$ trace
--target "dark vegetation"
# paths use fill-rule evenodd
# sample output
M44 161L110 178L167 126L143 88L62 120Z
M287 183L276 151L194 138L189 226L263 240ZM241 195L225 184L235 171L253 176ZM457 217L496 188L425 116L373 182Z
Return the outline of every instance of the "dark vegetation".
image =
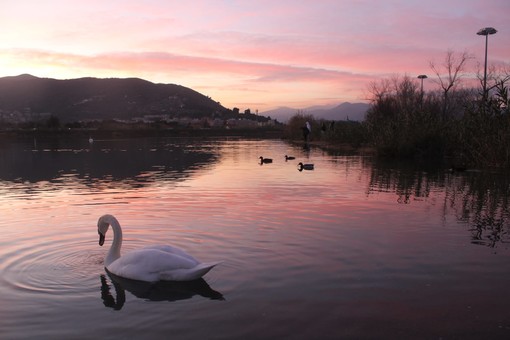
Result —
M430 64L436 76L435 81L439 86L439 90L422 93L417 81L407 76L395 78L372 85L372 105L367 115L365 123L368 139L380 154L399 157L446 158L451 160L452 166L462 167L510 167L510 123L508 89L510 73L508 68L491 68L487 78L488 84L485 94L482 88L472 88L462 87L462 78L466 63L471 58L466 53L457 56L452 52L448 52L440 70L436 65ZM483 77L479 76L481 84Z
M510 167L510 120L508 86L510 79L510 70L509 66L491 67L488 72L486 92L483 88L483 74L478 72L479 87L465 87L465 71L467 63L472 58L467 53L457 54L449 50L444 60L440 65L430 64L435 77L427 80L435 82L438 86L438 90L422 91L419 79L403 76L398 76L372 83L369 88L371 105L365 119L362 123L346 121L332 123L324 120L318 120L299 112L291 118L285 132L286 137L293 139L302 139L301 130L307 120L313 125L311 141L344 144L358 147L363 145L372 147L378 155L387 157L447 161L450 166L462 169L468 167Z

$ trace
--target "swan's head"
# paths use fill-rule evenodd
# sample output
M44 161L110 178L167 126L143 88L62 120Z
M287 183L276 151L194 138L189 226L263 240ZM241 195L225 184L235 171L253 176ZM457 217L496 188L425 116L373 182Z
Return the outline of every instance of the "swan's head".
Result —
M97 224L99 237L99 244L101 247L104 243L105 239L105 235L108 230L110 225L115 219L116 218L111 215L104 215L99 218L99 219Z

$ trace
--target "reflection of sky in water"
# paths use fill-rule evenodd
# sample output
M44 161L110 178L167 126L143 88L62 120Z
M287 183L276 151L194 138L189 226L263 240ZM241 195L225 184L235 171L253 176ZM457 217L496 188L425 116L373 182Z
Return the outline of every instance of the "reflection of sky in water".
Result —
M103 182L128 183L135 185L138 181L142 186L144 181L151 181L184 177L183 173L199 168L214 160L215 154L213 150L199 150L183 141L180 145L165 143L148 144L146 139L135 139L133 140L100 140L88 145L84 148L43 148L31 149L21 143L6 149L0 149L0 157L2 161L0 168L0 179L8 181L35 183L45 181L59 184L73 177L80 179L83 183L93 185L99 180Z
M90 300L99 299L99 282L106 293L111 280L99 280L105 248L97 246L96 220L103 213L115 214L124 228L126 250L154 243L170 243L184 248L201 260L222 260L226 261L205 276L207 283L225 297L226 308L199 302L200 306L184 304L178 305L199 320L229 320L228 334L252 334L275 336L270 330L279 325L285 334L321 314L324 321L309 326L318 333L327 328L336 335L337 320L347 320L372 336L367 325L375 322L393 331L410 321L417 326L407 334L440 334L452 324L464 330L471 321L483 319L488 324L507 307L510 298L499 294L510 282L507 272L508 250L508 176L501 174L474 173L457 174L400 164L381 163L368 157L330 155L319 150L307 151L280 141L203 140L197 146L187 141L144 139L136 142L109 142L108 157L100 156L102 175L85 177L80 165L91 161L79 152L77 158L58 155L47 177L10 178L3 175L0 183L1 251L3 277L10 285L0 284L0 290L14 303L26 299L11 292L21 287L40 304L54 300L37 291L53 294L51 287L65 286L79 298ZM126 294L123 316L132 322L141 310L133 296ZM165 305L151 305L156 316L154 334L170 328L163 319ZM299 172L296 165L300 161L315 164L315 170ZM193 321L174 316L176 320L195 330ZM273 158L273 164L259 165L259 156ZM500 302L489 308L483 299L496 300ZM13 157L13 151L2 149L2 157ZM87 307L88 314L97 315L96 305ZM54 278L50 275L57 269L67 274ZM285 162L284 154L296 156L296 160ZM470 315L465 312L468 305L477 312ZM21 309L8 317L27 314ZM16 151L33 155L32 149ZM233 315L239 315L237 322L230 322ZM444 322L435 322L439 312ZM1 165L2 173L12 166Z
M21 144L12 149L2 149L2 159L0 189L3 194L1 199L11 206L20 206L31 211L44 210L46 205L83 207L97 205L131 205L129 211L142 210L148 206L176 212L176 218L184 220L191 216L196 220L224 219L228 213L234 221L264 221L268 224L317 223L359 224L360 219L383 226L394 218L400 221L405 214L406 228L417 229L424 223L447 225L451 219L475 224L474 237L482 235L484 223L503 227L507 225L507 187L500 185L487 189L490 180L479 180L479 174L456 176L443 172L429 172L387 164L373 165L369 158L329 156L318 150L307 151L281 143L258 141L208 141L199 146L183 140L138 139L140 140L97 141L87 149L69 148L54 149L42 147L36 150ZM315 163L316 171L296 171L298 161ZM274 163L261 165L256 161L260 155L273 158ZM285 153L297 156L295 161L284 161ZM493 174L492 181L504 180L505 176ZM40 166L29 167L29 162ZM484 191L492 194L484 196Z

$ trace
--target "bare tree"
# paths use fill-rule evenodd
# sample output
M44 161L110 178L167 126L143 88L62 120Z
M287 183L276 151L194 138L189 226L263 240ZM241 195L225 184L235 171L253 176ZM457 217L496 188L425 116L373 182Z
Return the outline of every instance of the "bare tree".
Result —
M464 76L464 72L468 61L474 57L466 51L462 53L456 53L452 50L448 50L442 64L438 66L435 62L431 61L429 63L430 67L437 77L435 81L441 87L443 94L443 119L445 119L449 110L449 97L450 91L454 91Z
M388 96L393 94L392 85L390 79L384 78L377 81L373 81L368 84L368 99L373 103L381 100Z

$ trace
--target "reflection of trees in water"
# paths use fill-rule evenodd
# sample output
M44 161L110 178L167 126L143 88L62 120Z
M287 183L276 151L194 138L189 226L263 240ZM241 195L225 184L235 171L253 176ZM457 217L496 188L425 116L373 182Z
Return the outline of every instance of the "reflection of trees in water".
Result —
M510 210L509 206L510 196L510 179L507 175L500 173L466 173L461 176L451 176L446 197L449 206L456 212L456 216L459 220L467 222L471 226L472 238L472 243L486 245L491 247L495 247L499 244L508 243L510 240Z
M476 244L487 245L493 248L495 248L498 243L506 243L510 240L509 235L509 227L507 224L505 227L505 220L501 218L494 218L490 216L484 216L480 217L477 217L473 223L472 234L472 243Z
M6 182L14 188L19 187L28 190L36 189L44 182L57 190L70 182L77 183L96 188L119 188L126 187L131 188L142 187L156 181L167 180L176 181L185 179L193 172L216 160L217 155L210 150L198 149L187 143L165 143L154 144L154 140L148 139L133 139L118 141L97 141L92 144L76 145L69 143L65 146L60 143L56 146L51 143L34 145L14 143L8 147L0 148L0 181ZM46 190L50 189L47 184Z
M400 204L407 204L432 197L444 199L444 215L452 212L459 221L467 223L470 227L472 243L493 247L510 242L510 177L503 173L487 172L474 172L453 173L437 168L433 170L426 170L412 163L375 163L371 165L368 193L379 192L396 193L396 202Z
M396 202L400 204L409 204L414 200L420 200L429 197L431 191L440 186L440 183L444 183L445 177L443 173L436 170L430 170L419 167L415 163L397 162L378 162L372 164L369 183L368 194L372 192L384 192L397 194Z

